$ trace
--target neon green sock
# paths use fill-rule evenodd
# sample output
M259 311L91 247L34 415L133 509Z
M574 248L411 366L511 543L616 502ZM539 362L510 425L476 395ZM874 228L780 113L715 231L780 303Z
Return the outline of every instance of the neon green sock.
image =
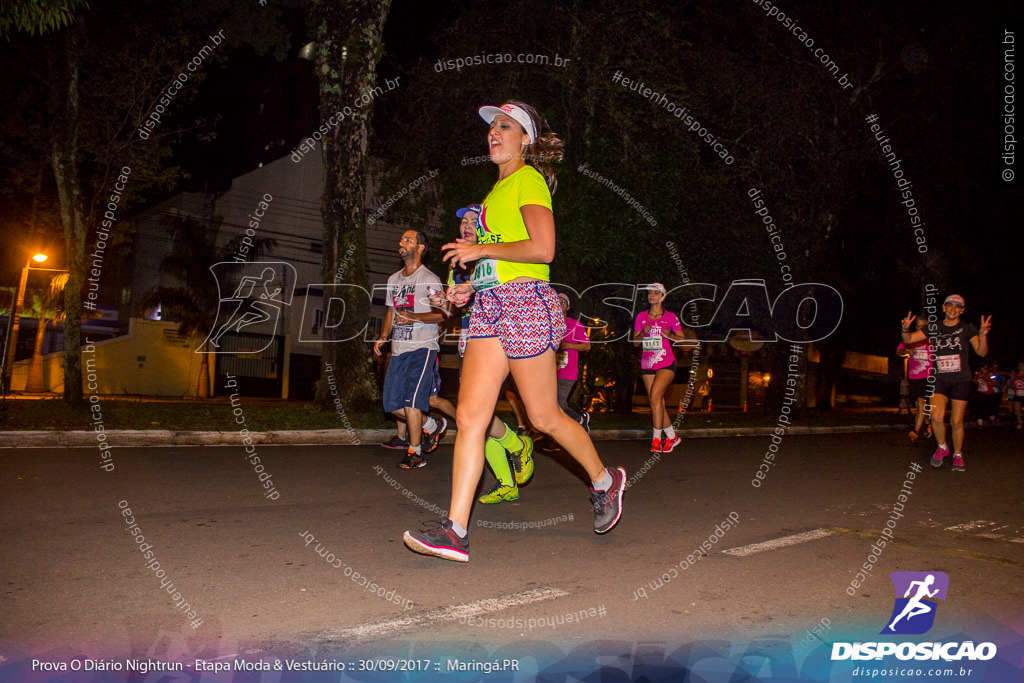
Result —
M515 487L516 486L505 449L498 441L492 438L487 438L485 445L485 457L494 474L500 483L506 485Z
M524 446L523 442L515 432L506 424L502 422L502 424L505 428L505 435L495 440L506 450L513 453L520 451Z

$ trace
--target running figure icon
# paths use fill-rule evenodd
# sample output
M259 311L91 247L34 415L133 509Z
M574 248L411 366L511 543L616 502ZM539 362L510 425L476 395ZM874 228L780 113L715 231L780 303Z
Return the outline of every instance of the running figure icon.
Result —
M274 318L274 314L280 309L282 288L277 287L271 291L270 286L276 274L274 270L268 267L263 270L260 276L245 276L241 280L230 300L237 300L237 306L228 319L211 339L210 343L215 347L219 347L222 336L229 331L241 332L242 328L268 321Z
M296 269L288 262L221 262L209 267L217 284L218 294L217 313L204 344L196 349L196 353L233 354L262 352L274 343L286 308L292 304L296 280ZM231 333L248 335L243 349L236 343L230 343Z
M949 576L942 571L902 571L889 574L895 591L894 605L887 626L879 633L884 634L922 634L932 629L938 610L938 601L945 601L949 587Z
M917 592L909 601L899 615L889 624L888 629L894 631L896 623L905 617L908 621L915 616L928 613L934 610L934 606L922 602L922 598L926 597L930 598L935 596L939 592L939 588L929 591L929 587L934 584L935 579L934 575L930 574L922 581L915 581L911 583L903 597L908 598L916 585L917 587Z

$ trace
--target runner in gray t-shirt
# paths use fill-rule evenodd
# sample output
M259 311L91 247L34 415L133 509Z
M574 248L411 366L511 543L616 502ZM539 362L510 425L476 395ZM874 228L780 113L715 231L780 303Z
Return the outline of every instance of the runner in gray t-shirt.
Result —
M438 349L438 323L444 319L444 313L429 304L431 291L442 291L439 278L421 263L427 247L427 238L422 232L410 229L405 231L400 239L398 252L405 266L389 277L386 298L387 311L380 336L374 344L374 353L381 356L381 345L390 338L392 342L392 356L385 379L382 402L386 411L407 422L409 442L407 454L399 464L402 469L412 469L427 465L421 449L422 431L427 431L430 445L434 448L447 426L447 420L423 417L429 410L429 401Z

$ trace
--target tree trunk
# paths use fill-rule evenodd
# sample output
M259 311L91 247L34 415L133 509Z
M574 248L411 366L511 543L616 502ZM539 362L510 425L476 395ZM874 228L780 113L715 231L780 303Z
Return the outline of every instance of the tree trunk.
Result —
M334 283L337 270L345 252L353 245L351 282L369 290L366 268L365 197L369 126L373 103L360 107L354 102L363 94L373 90L376 80L376 66L381 55L381 40L384 23L390 7L390 0L349 0L345 2L327 2L322 0L312 5L312 21L316 31L316 70L319 80L321 121L337 120L337 111L345 114L341 122L323 137L323 158L325 182L322 207L324 232L322 266L324 283ZM376 401L377 389L370 348L361 335L348 342L336 341L347 336L338 324L343 313L346 323L369 320L369 305L366 297L346 288L337 295L345 300L345 306L330 306L325 321L323 355L324 368L331 367L339 396L349 410L366 408ZM321 405L329 405L328 382L319 382L316 398ZM325 307L332 292L329 287L325 292Z
M42 355L46 328L49 321L43 316L41 316L35 338L34 348L29 367L26 387L25 391L28 393L41 393L45 391L43 372L43 360Z
M81 404L82 398L81 338L82 298L86 228L83 212L79 170L77 164L79 114L78 109L78 87L80 46L84 38L84 19L79 15L67 37L64 85L58 90L64 94L54 126L53 146L51 159L58 193L66 246L66 255L69 272L68 282L64 292L66 317L64 328L65 361L64 374L64 400L71 405Z

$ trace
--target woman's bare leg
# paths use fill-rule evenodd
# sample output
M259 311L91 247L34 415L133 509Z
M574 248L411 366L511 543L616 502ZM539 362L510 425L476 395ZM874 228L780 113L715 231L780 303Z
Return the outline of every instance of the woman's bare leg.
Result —
M475 493L483 470L485 440L494 415L494 410L501 387L509 370L509 364L498 338L471 338L468 342L462 369L462 376L456 410L457 431L454 448L450 518L467 529Z

